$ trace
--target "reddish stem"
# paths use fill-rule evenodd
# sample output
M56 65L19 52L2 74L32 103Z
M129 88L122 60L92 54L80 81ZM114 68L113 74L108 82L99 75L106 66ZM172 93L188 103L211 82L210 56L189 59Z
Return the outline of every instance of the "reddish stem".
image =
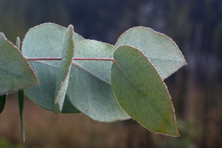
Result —
M33 61L44 60L60 60L63 58L59 57L52 57L54 58L50 57L42 57L44 58L41 57L39 58L25 58L29 61ZM114 61L114 59L112 58L75 58L72 60L87 60L102 61Z

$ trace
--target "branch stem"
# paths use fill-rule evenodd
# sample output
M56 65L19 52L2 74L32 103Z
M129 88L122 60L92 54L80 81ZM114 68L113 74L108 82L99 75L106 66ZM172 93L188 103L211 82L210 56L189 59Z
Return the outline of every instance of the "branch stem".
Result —
M39 58L25 58L29 61L33 61L46 60L62 60L62 58L60 57L42 57L44 58L41 57ZM72 60L85 60L100 61L114 61L114 59L112 58L75 58Z

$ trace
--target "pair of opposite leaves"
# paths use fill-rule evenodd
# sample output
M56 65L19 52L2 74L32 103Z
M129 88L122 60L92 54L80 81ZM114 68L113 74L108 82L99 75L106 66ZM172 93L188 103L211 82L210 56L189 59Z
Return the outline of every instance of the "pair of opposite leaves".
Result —
M148 28L142 27L131 28L120 36L115 46L92 40L86 40L72 31L74 27L70 26L66 29L60 26L51 23L47 23L35 27L29 30L23 41L22 50L24 56L28 58L43 57L62 57L62 61L30 61L29 63L37 76L39 81L40 85L25 89L25 93L27 97L45 109L55 112L70 113L77 113L81 112L98 121L109 122L127 119L131 117L147 128L157 133L161 133L175 136L179 136L177 128L174 110L170 95L163 80L169 76L181 67L186 64L185 59L173 41L167 37ZM71 60L74 58L113 58L113 62L109 61L93 61Z

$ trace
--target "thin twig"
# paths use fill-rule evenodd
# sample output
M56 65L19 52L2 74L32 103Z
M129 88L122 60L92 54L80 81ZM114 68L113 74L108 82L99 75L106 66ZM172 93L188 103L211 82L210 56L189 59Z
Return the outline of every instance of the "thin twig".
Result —
M60 57L42 57L38 58L25 58L29 61L33 61L46 60L62 60L62 58ZM114 59L112 58L75 58L72 60L85 60L100 61L114 61Z

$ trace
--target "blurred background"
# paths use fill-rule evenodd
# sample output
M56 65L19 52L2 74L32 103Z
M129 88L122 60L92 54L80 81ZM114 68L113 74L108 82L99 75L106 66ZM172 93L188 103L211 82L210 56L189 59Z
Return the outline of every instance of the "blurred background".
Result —
M139 125L138 123L132 120L110 123L100 123L92 120L83 114L71 115L58 115L44 110L26 99L25 104L24 112L26 136L26 141L23 145L21 134L17 100L15 95L11 95L7 100L5 109L0 116L0 148L65 148L85 148L89 147L96 148L141 148L145 147L164 148L180 147L181 148L217 148L222 147L222 0L110 0L31 0L0 0L0 32L4 32L7 38L15 43L17 35L22 39L29 28L33 27L42 23L51 22L59 24L66 27L70 24L74 25L75 31L85 38L98 40L114 44L120 35L128 29L134 26L141 26L150 27L157 31L165 34L173 39L177 44L187 60L188 66L184 67L171 76L165 81L171 94L177 118L180 138L174 138L152 133Z

